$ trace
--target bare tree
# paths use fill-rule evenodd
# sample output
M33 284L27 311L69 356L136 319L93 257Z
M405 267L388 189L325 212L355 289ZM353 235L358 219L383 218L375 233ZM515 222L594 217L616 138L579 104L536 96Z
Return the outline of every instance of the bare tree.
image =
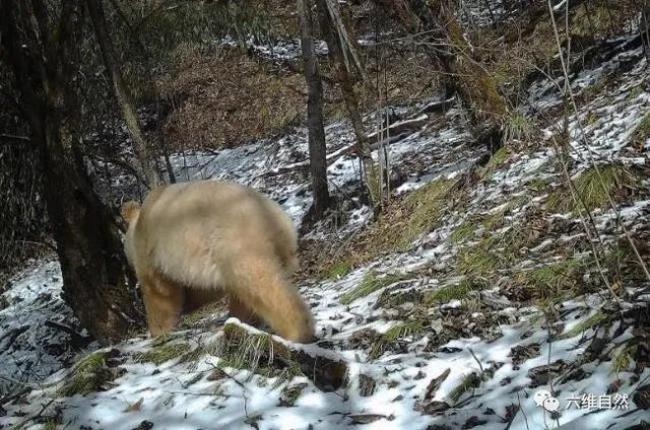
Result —
M78 44L83 26L78 1L63 0L59 9L53 11L57 4L47 4L42 0L0 0L0 37L6 60L14 76L23 113L30 130L30 145L39 158L43 176L42 192L44 196L63 276L63 298L68 302L83 325L98 340L106 342L119 340L140 318L127 288L127 266L123 255L119 233L108 210L95 193L86 172L79 145L80 139L79 126L80 108L73 79L77 72Z
M358 97L355 91L356 75L363 75L364 71L355 48L354 43L344 23L340 13L338 2L329 0L316 0L321 30L328 46L328 53L334 67L336 81L340 86L347 112L353 127L357 143L355 151L360 158L363 171L363 180L372 205L377 204L380 198L379 187L380 183L377 168L372 160L369 142L364 130L358 102Z
M427 39L422 45L429 48L428 53L442 73L444 83L449 96L457 94L469 114L471 132L478 142L484 144L493 152L501 146L503 122L508 112L508 106L505 99L499 92L495 81L475 57L474 50L466 37L466 32L459 21L456 12L457 0L435 0L427 2L416 0L374 0L377 5L394 14L408 32Z
M314 218L320 218L329 205L330 201L327 178L326 143L323 122L323 106L322 85L318 62L315 54L313 38L313 22L309 0L296 0L300 16L301 40L304 69L304 74L308 89L308 123L310 167L314 201Z
M156 165L155 160L148 147L140 127L139 121L129 89L123 79L108 30L102 5L100 0L85 0L94 28L96 37L102 53L104 63L112 83L114 93L126 124L132 138L136 154L142 170L150 188L152 188L161 183L160 175Z

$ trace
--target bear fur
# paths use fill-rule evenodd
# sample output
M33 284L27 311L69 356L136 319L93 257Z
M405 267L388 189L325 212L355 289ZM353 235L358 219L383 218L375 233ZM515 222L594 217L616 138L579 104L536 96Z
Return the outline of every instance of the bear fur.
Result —
M309 308L297 291L288 283L288 277L297 267L297 239L295 229L291 221L278 204L251 189L234 183L211 181L198 181L167 185L154 189L147 197L141 207L135 202L126 202L122 208L122 215L129 226L124 240L125 252L128 260L134 269L141 288L146 310L148 327L153 336L168 332L176 326L182 312L190 311L225 295L229 298L231 314L248 323L259 317L281 336L291 341L310 342L314 335L314 322Z

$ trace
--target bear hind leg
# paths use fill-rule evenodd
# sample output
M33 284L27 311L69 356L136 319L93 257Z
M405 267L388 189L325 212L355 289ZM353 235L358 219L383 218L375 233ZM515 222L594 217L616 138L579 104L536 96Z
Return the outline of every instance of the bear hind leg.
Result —
M253 326L257 326L260 322L254 311L243 302L234 295L230 295L229 300L229 310L230 316L237 318L241 321L245 323Z
M310 309L298 292L285 279L283 271L277 263L264 258L247 258L239 260L233 270L233 274L235 283L229 291L235 303L240 302L244 307L262 319L278 334L287 340L304 343L314 341L314 322Z

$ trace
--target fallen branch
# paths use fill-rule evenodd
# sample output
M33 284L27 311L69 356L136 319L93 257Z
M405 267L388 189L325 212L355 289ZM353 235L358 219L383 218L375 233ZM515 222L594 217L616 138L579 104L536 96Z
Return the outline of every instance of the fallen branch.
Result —
M367 140L375 139L378 133L389 133L391 137L384 144L389 144L397 142L419 129L425 124L428 119L428 115L422 114L415 118L397 122L390 124L388 128L384 128L367 136ZM309 160L306 160L287 165L278 167L258 175L256 179L260 177L275 176L297 170L300 171L306 171L309 166ZM347 146L341 148L331 153L326 156L326 165L329 166L339 159L342 155L349 155L358 156L357 146L356 142ZM379 147L379 143L375 143L369 146L370 150L377 150Z
M84 336L72 328L66 325L49 320L44 323L47 327L54 328L66 332L71 336L71 340L74 346L81 347L87 346L93 339L89 336Z

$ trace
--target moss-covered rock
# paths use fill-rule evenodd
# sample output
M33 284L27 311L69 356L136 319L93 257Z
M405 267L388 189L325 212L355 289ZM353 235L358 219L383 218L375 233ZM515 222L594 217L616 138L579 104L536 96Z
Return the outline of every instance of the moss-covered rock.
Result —
M109 367L107 361L119 354L118 350L111 350L109 351L102 351L93 353L80 360L72 369L66 377L62 386L57 393L61 396L70 397L78 394L83 396L93 392L102 391L108 389L111 382L122 374L124 370L114 367Z
M184 342L173 342L169 341L154 345L147 351L135 354L133 360L138 363L150 362L157 365L179 358L185 354L192 351L190 345Z
M308 353L303 350L277 340L267 333L251 333L238 324L229 323L224 326L224 342L221 354L222 359L220 363L222 366L249 370L252 374L256 373L269 377L277 377L280 382L289 380L298 375L303 375L312 381L316 387L324 391L332 391L338 389L345 383L347 372L347 364L342 360L337 360L313 353Z

